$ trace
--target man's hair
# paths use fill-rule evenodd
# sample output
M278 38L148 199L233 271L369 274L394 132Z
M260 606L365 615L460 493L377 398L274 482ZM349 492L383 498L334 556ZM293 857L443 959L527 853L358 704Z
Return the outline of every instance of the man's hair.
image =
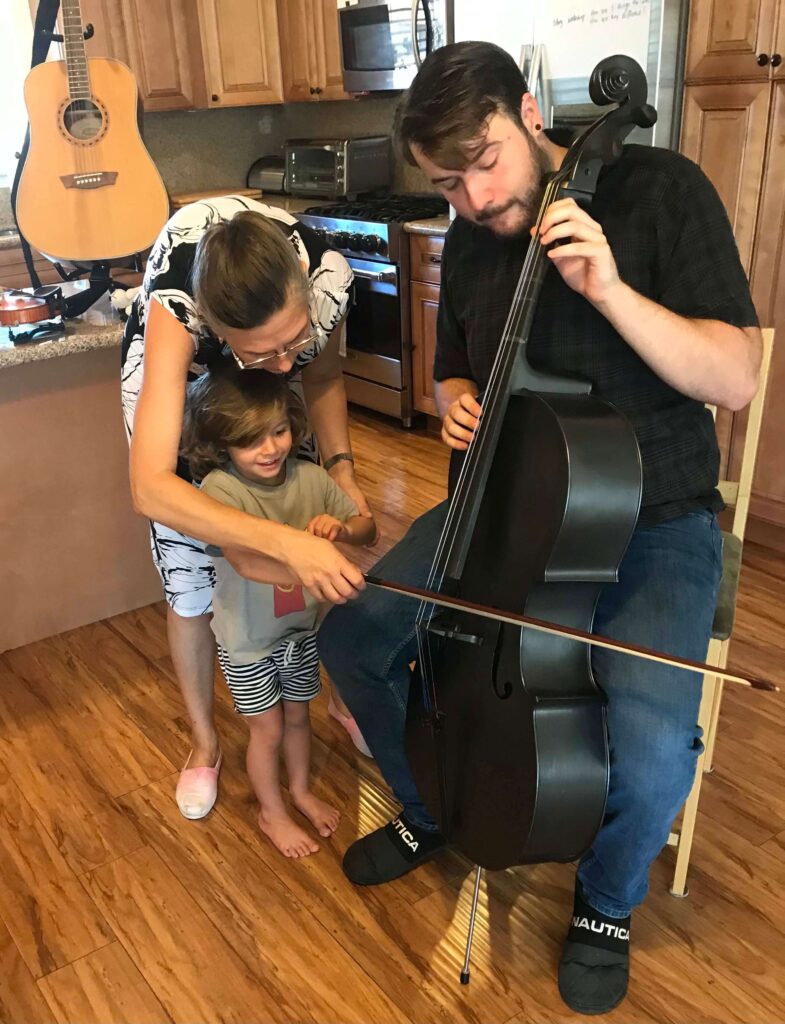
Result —
M520 107L527 85L525 78L512 57L498 46L487 42L461 42L438 48L427 57L396 111L394 129L396 144L404 157L412 166L416 163L410 147L415 143L431 159L442 166L457 169L465 168L475 144L483 139L489 118L497 112L506 114L522 127Z
M220 335L222 327L248 329L260 326L294 299L307 300L308 281L293 245L276 222L252 211L243 211L227 221L221 221L209 227L198 243L192 274L192 284L200 314L210 327Z
M286 415L292 431L293 450L299 446L307 431L307 416L302 402L290 389L284 376L258 369L240 370L229 357L222 357L211 364L211 368L188 387L180 452L188 462L191 473L198 481L213 469L226 466L229 461L228 447L248 447L256 443Z

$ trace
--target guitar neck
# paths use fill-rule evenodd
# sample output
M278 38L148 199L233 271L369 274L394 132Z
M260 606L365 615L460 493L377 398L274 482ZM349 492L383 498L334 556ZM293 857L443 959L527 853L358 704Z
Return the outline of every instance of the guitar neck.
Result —
M72 100L88 100L91 96L91 91L88 64L85 48L84 33L80 4L80 0L62 0L62 15L65 58L70 96Z

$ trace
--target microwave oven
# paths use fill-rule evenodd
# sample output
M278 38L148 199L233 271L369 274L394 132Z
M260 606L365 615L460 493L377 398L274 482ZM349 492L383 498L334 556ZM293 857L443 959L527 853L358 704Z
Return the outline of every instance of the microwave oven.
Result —
M368 92L407 89L424 59L431 51L454 40L453 0L338 0L339 33L344 89L350 92Z

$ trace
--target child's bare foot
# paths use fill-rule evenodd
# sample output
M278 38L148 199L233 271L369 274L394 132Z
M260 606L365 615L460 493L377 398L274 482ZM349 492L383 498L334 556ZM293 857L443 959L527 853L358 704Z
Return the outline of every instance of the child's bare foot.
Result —
M330 805L319 799L309 791L297 795L291 794L293 804L300 812L306 816L322 837L328 837L334 833L340 820L340 812Z
M263 810L259 810L258 823L261 830L281 853L290 858L300 858L318 852L320 846L285 813L266 816Z

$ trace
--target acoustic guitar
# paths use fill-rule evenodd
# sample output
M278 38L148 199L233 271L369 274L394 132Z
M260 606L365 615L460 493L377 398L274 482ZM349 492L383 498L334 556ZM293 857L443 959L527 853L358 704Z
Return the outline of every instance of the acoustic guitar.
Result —
M63 0L62 8L65 61L40 63L29 72L23 90L30 123L30 147L23 169L17 197L17 217L20 229L30 244L50 259L88 266L96 262L118 263L150 248L168 218L169 202L164 184L140 137L137 119L138 90L135 78L127 65L109 58L86 58L80 0Z

